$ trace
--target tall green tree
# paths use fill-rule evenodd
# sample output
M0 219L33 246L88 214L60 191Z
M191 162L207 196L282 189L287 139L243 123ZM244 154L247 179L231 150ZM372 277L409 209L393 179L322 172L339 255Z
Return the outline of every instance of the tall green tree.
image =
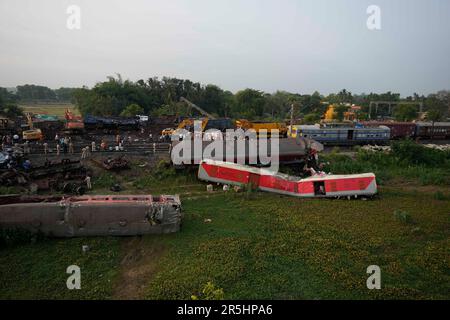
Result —
M141 115L144 113L144 109L140 106L137 104L130 104L122 111L120 115L123 117L133 117L137 115Z
M345 113L348 109L348 106L347 106L343 104L340 104L335 107L335 113L338 121L343 121L344 119Z
M417 107L413 105L409 104L405 104L399 103L395 109L394 114L395 119L399 121L411 121L417 118Z
M246 89L238 92L235 94L236 103L234 111L236 116L240 116L251 119L256 117L259 118L263 115L264 105L265 100L263 92L258 90L250 89Z
M17 86L17 95L20 100L56 100L56 95L54 91L48 87L36 85L32 85L26 84L27 85Z
M17 100L16 96L12 94L5 88L0 88L0 115L10 118L12 118L23 115L23 112L21 108L17 106L16 102L15 101Z

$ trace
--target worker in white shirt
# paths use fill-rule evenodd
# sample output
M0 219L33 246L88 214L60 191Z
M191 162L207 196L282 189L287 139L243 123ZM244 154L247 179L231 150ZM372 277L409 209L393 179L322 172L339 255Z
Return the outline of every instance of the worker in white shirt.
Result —
M91 178L91 177L87 175L85 179L86 185L88 190L91 190L92 189Z

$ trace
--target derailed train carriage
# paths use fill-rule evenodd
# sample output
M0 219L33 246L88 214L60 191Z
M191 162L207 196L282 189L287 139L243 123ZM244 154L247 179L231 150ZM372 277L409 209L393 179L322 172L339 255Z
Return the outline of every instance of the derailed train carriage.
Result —
M272 139L263 140L257 139L236 140L200 141L196 142L192 139L186 139L179 141L172 141L171 148L171 159L174 166L180 168L199 164L205 158L223 161L232 161L236 163L242 163L254 165L262 165L267 164L268 159L274 159L281 164L301 164L306 162L313 156L319 152L323 151L323 144L308 138L298 137L299 138L277 139L278 145L277 150L272 150ZM215 150L209 154L215 143L217 147L221 147L222 153L220 154ZM199 148L195 148L195 143L199 143Z
M103 129L112 130L116 129L127 130L138 130L140 126L140 122L138 118L128 117L101 117L97 116L87 115L84 119L84 125L87 130Z
M307 178L301 178L275 172L265 169L257 168L239 164L210 160L206 159L201 162L198 172L198 179L205 181L240 186L250 186L259 190L297 197L304 198L325 198L356 197L369 198L375 196L377 192L377 186L375 174L371 173L344 175L337 175L317 174Z
M122 195L104 196L99 195L95 196L82 196L65 198L61 196L49 197L32 197L10 196L0 197L0 229L13 230L17 229L26 230L32 233L42 233L48 236L59 237L102 236L127 236L170 233L179 231L182 217L181 204L179 197L166 195L157 196L147 195Z

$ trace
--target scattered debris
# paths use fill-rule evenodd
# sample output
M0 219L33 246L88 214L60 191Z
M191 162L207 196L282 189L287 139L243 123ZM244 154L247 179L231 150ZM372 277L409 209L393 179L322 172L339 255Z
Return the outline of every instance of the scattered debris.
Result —
M67 193L78 194L83 194L77 191L77 188L68 188L69 184L73 185L75 184L79 186L83 185L83 181L88 171L79 161L72 161L68 159L64 159L60 162L52 162L47 160L43 166L31 167L27 169L17 168L10 168L0 169L0 184L6 186L22 186L27 188L30 193L35 193L41 190L48 190L63 191Z
M207 192L212 193L214 191L213 186L212 184L208 184L207 187Z
M242 187L240 186L235 185L233 188L233 190L237 193L241 192L242 191Z
M227 192L227 191L231 190L230 189L229 185L224 185L223 187L223 191Z
M71 194L82 195L85 193L86 189L83 182L67 182L65 183L64 184L62 190L65 194Z
M90 249L91 248L87 245L83 245L82 248L82 252L85 253L89 251Z
M204 223L212 223L212 219L204 219Z
M102 166L107 170L119 170L128 169L129 167L129 161L125 158L122 156L121 156L114 159L110 157L103 161Z
M449 151L450 149L450 144L436 145L438 144L425 144L424 146L428 148L435 149L442 151Z
M114 192L118 192L122 191L122 186L121 188L120 184L117 183L115 184L112 186L111 186L110 190Z
M387 153L391 152L391 147L389 146L368 145L367 145L361 147L362 150L373 152L380 152ZM450 144L423 144L424 147L437 150L444 151L449 151L450 149Z
M390 146L386 146L370 145L365 145L361 147L361 149L366 151L373 152L378 152L389 153L391 152L391 148Z

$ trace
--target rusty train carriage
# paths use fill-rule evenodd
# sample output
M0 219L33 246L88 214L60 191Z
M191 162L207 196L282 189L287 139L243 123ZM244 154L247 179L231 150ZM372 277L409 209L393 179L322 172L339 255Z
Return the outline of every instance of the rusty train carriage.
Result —
M0 228L9 229L23 229L35 233L40 232L48 236L59 237L104 236L132 236L136 235L172 233L180 230L182 215L180 198L176 195L163 195L159 196L145 195L114 195L112 196L86 196L65 198L61 197L23 197L13 196L0 198Z

